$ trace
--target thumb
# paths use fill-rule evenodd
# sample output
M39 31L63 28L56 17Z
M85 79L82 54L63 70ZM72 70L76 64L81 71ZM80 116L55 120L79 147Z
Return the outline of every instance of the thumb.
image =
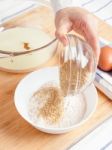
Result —
M58 39L66 46L68 43L68 41L66 35L70 30L71 32L72 24L70 21L64 21L60 23L59 23L56 28L56 33L55 34Z

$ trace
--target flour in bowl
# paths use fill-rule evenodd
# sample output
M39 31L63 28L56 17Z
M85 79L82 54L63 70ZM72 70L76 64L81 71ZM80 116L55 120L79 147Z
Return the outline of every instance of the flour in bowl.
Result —
M59 128L68 127L74 125L80 122L84 116L86 109L86 103L83 95L76 95L74 96L70 95L65 97L63 96L62 95L61 91L56 83L52 82L48 82L40 87L33 95L30 100L28 106L28 113L30 118L35 125L43 126L48 127L61 127Z

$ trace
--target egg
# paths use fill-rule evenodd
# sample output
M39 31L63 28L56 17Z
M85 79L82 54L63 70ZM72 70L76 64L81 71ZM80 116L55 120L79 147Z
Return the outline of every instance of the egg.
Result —
M112 70L112 48L106 45L107 46L102 47L101 50L99 61L98 66L101 70L105 71L109 71Z

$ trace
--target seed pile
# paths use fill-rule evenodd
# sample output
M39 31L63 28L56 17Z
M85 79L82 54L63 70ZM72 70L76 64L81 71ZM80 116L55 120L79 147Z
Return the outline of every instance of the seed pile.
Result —
M34 93L34 94L31 98L28 105L28 113L30 118L33 122L34 124L38 126L51 127L57 127L59 128L68 127L72 125L76 124L82 120L86 111L86 105L85 96L83 95L71 95L64 97L63 97L61 92L60 94L60 89L56 87L58 86L56 84L54 87L54 83L49 85L49 83L46 83L42 85L38 91Z
M51 123L55 123L58 122L63 113L63 98L59 88L56 86L51 86L51 84L45 84L47 85L43 85L34 95L41 104L42 102L42 107L40 107L38 113L39 111L38 116L44 117L43 118L46 120Z

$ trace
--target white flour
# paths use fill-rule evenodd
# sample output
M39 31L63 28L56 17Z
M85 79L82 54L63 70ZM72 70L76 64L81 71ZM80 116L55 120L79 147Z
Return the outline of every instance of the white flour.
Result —
M83 95L79 95L75 96L69 96L64 98L64 112L62 116L59 121L55 124L51 124L41 117L37 115L38 113L39 108L41 108L44 103L45 105L45 102L43 102L43 104L39 102L40 101L36 99L38 98L33 97L30 99L28 107L28 113L30 118L34 123L36 125L48 127L61 127L59 128L68 127L74 125L80 122L81 120L84 116L86 109L86 103Z

